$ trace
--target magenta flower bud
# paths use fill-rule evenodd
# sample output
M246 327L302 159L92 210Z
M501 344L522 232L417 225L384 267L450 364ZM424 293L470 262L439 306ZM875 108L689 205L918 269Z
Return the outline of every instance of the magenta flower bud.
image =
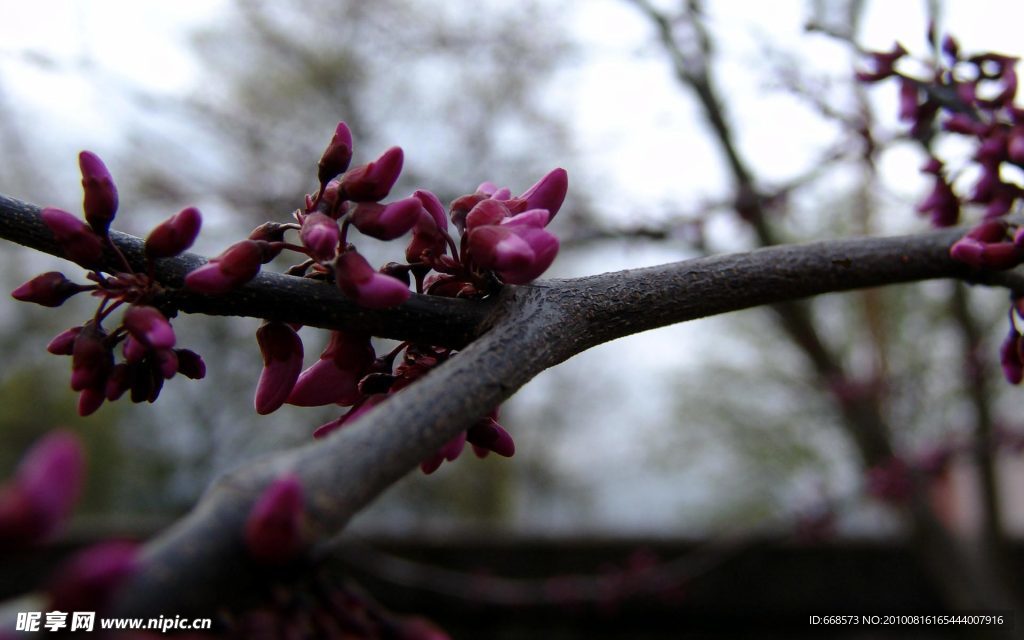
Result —
M359 202L376 202L386 197L397 180L402 168L404 156L401 147L391 147L382 154L377 160L350 170L341 177L340 184L340 193L344 199Z
M519 197L526 201L526 209L546 209L553 220L562 205L567 194L568 184L567 172L561 168L556 168L548 173Z
M343 172L347 169L351 161L353 144L351 132L345 122L339 122L331 141L322 156L318 164L318 180L321 185L326 185L329 181Z
M976 268L981 268L983 265L983 256L985 248L985 243L970 237L964 237L953 244L950 250L950 256L954 259L965 263Z
M75 391L102 386L113 365L113 354L104 341L106 334L94 323L90 322L84 325L76 337L73 345L71 387Z
M265 564L283 564L295 558L305 545L304 534L304 502L302 486L297 475L286 475L273 481L264 491L252 508L245 524L244 539L247 550L254 559Z
M202 358L196 353L187 349L175 349L178 361L178 372L187 377L196 380L204 378L206 374L206 367Z
M546 209L532 209L506 219L501 222L502 225L511 226L522 226L542 229L548 224L552 216Z
M96 412L102 405L106 398L106 383L104 382L101 386L84 388L79 394L79 398L76 407L77 412L80 417L86 417Z
M349 250L339 255L335 262L335 274L338 285L344 294L363 307L377 309L398 306L408 298L410 294L408 287L395 278L376 272L356 250Z
M510 216L510 211L504 202L493 199L479 201L468 213L465 220L466 229L470 231L476 228L488 225L497 225L505 219Z
M258 329L256 335L263 359L264 365L259 379L255 396L255 407L258 414L265 415L277 410L288 398L302 369L303 359L303 344L297 333L289 325L278 322L269 322Z
M458 458L464 448L466 441L466 433L462 432L425 460L421 462L420 467L422 472L427 475L431 474L439 468L444 461L453 461Z
M69 298L82 290L80 286L68 280L62 273L53 271L39 275L15 289L10 295L20 301L31 302L49 307L57 307L61 305Z
M287 399L287 403L298 406L321 406L331 404L350 406L359 401L362 397L358 389L359 380L363 377L374 360L375 354L368 336L334 331L327 346L321 354L318 361L299 375Z
M265 242L253 240L244 240L231 246L221 254L187 275L185 279L185 287L201 293L215 295L227 293L253 279L257 274L266 257Z
M415 197L410 197L385 205L369 202L361 202L349 213L352 224L361 232L371 237L386 241L395 239L403 235L413 228L424 208L420 200Z
M490 198L489 194L477 193L462 196L453 200L450 206L450 216L453 223L460 231L465 230L467 214L480 202Z
M332 260L336 254L340 233L336 220L320 212L313 212L303 218L300 233L300 239L305 247L309 249L315 259L325 262Z
M984 243L1000 242L1007 239L1008 224L1003 220L989 220L973 228L967 233L966 237L978 240Z
M406 260L411 264L424 262L430 264L435 259L446 254L448 247L446 232L439 228L434 217L424 209L413 228L412 238L405 252Z
M1014 268L1024 260L1024 250L1010 242L1003 242L1001 243L988 243L984 245L981 260L984 267L996 270L1005 270Z
M912 80L905 78L900 82L899 99L899 120L906 122L916 122L919 112L919 89L916 83Z
M71 356L73 352L75 340L82 329L81 325L66 330L54 337L46 347L47 351L55 355L60 355Z
M316 440L324 437L344 426L353 422L376 406L387 400L388 394L375 394L365 398L356 406L355 406L342 416L320 426L314 430L313 436Z
M491 417L487 417L480 420L466 431L466 441L476 446L496 453L505 457L510 457L514 455L515 449L514 443L510 435Z
M469 248L473 261L482 268L494 270L507 284L525 284L534 280L550 266L557 254L559 244L557 238L545 230L523 224L489 225L474 229L469 236Z
M55 240L62 250L65 257L86 268L98 267L102 260L104 248L102 239L94 233L90 227L79 219L66 211L54 208L44 208L41 212L41 218L53 235Z
M92 546L78 553L58 569L49 589L51 599L49 609L65 611L102 611L107 607L119 586L138 570L138 549L134 543L119 541L110 541Z
M1021 335L1011 323L1010 330L1000 347L1000 362L1006 380L1012 384L1019 384L1024 378L1024 362L1021 357L1020 351L1021 341Z
M936 176L933 191L917 208L919 212L929 214L933 225L940 227L951 226L957 222L960 212L960 202L949 183L941 176Z
M67 521L80 495L84 480L84 454L80 440L72 432L61 430L51 432L35 443L22 459L13 482L0 493L0 545L19 547L25 544L47 539Z
M142 342L130 335L122 342L122 350L125 360L131 364L137 364L146 358L151 350Z
M154 307L143 305L130 305L123 317L123 324L131 336L151 349L169 349L174 346L176 339L172 326L163 313Z
M120 398L124 393L130 389L134 373L132 365L125 363L120 363L115 365L107 379L104 391L105 399L112 402Z
M961 113L956 113L950 115L942 124L943 128L947 131L964 135L978 135L984 130L985 125L974 120L971 116Z
M194 207L188 207L162 222L151 231L145 242L145 253L148 259L157 259L177 256L191 247L199 232L202 220L199 210Z
M176 352L172 349L158 349L154 353L155 366L164 379L170 379L178 372L178 360Z
M118 194L111 175L106 167L99 157L88 151L82 151L79 156L79 164L82 175L82 184L84 192L84 199L83 206L85 217L91 227L101 236L106 236L110 225L115 216L118 206Z
M447 218L444 207L438 197L430 191L424 190L416 190L412 196L419 199L425 210L431 217L439 230L447 231Z

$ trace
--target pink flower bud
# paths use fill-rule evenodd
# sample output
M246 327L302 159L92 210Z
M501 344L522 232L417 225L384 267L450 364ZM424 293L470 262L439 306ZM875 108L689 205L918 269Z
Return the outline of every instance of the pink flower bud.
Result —
M79 397L76 408L77 412L80 417L86 417L96 412L102 405L106 398L106 383L104 382L102 386L90 387L85 388L79 393Z
M321 158L318 165L318 180L321 185L325 185L332 179L347 169L352 157L352 148L353 144L351 132L345 122L339 122L331 141Z
M49 307L58 307L69 298L82 290L80 286L68 280L62 273L53 271L39 275L15 289L10 295L20 301L31 302Z
M291 392L302 368L303 358L303 344L297 333L289 325L279 322L269 322L258 329L256 335L263 359L264 365L259 380L255 396L255 407L258 414L265 415L277 410L286 400Z
M556 168L547 174L519 197L526 201L525 209L545 209L550 213L550 218L554 218L562 205L566 196L568 188L568 181L567 172L561 168Z
M313 434L313 438L318 439L323 438L342 427L353 422L376 406L387 400L389 396L386 394L375 394L367 397L342 416L318 427Z
M386 241L395 239L407 233L416 223L424 208L420 200L415 197L410 197L385 205L369 202L361 202L349 213L352 224L361 232L371 237Z
M395 278L376 272L362 256L353 249L339 255L335 262L335 274L338 285L342 292L363 307L375 309L398 306L408 298L410 294L408 287Z
M110 225L115 216L118 206L118 194L111 175L106 167L99 157L88 151L82 151L79 156L79 165L83 177L82 182L84 193L83 207L86 219L94 231L102 236L106 236Z
M41 218L53 235L56 242L60 247L65 257L86 268L93 268L99 266L102 260L104 248L102 239L94 233L90 227L73 215L65 211L54 208L44 208L41 212Z
M304 217L300 231L300 239L305 247L310 250L315 259L326 262L335 258L340 234L336 220L320 212L313 212Z
M71 387L75 391L102 386L113 365L113 354L104 340L106 336L105 332L92 322L85 324L76 337L73 345Z
M188 207L159 224L149 234L145 242L145 254L150 259L156 259L177 256L191 247L199 232L202 220L199 210L193 207Z
M466 440L477 447L492 451L504 457L510 457L514 455L515 449L514 443L510 435L491 417L487 417L480 420L466 431Z
M416 190L412 196L419 199L424 208L434 221L438 229L443 231L447 231L447 218L444 207L436 195L429 191L425 190Z
M73 354L74 342L83 327L77 326L66 330L53 338L47 346L47 351L55 355L61 355L70 356Z
M253 558L260 562L268 564L283 564L295 558L305 545L304 534L304 502L302 486L296 475L286 475L275 480L267 487L254 505L245 524L244 539L247 550Z
M298 406L321 406L329 404L354 405L361 397L358 388L358 382L367 372L375 357L374 351L368 336L338 331L334 331L327 346L321 354L318 361L299 375L287 399L287 403Z
M983 265L982 257L985 249L985 243L970 237L964 237L953 244L950 250L950 254L953 259L963 262L976 268L981 268Z
M340 192L343 198L349 200L357 202L376 202L386 197L397 180L402 168L404 156L401 147L391 147L382 154L376 161L351 169L341 177L340 186Z
M1005 240L1008 229L1008 224L1003 220L991 220L983 222L979 225L974 227L967 233L966 237L978 240L984 243L999 242Z
M154 307L142 305L131 305L124 314L123 323L131 336L151 349L169 349L174 346L176 339L172 326L163 313Z
M509 216L510 212L506 205L501 201L490 199L479 201L469 212L466 217L466 229L470 231L476 228L487 225L497 225Z
M175 349L178 360L178 372L187 377L196 380L204 378L206 374L206 367L204 362L199 354L187 349Z
M18 547L30 542L42 540L56 532L68 519L80 495L84 476L84 456L80 440L71 431L52 431L36 443L22 459L13 482L0 492L0 545Z
M178 372L178 360L176 352L172 349L158 349L153 353L154 365L164 379L170 379Z
M259 271L265 257L264 242L252 240L244 240L231 246L220 255L187 275L185 279L185 287L202 293L214 295L227 293L253 279Z
M469 236L469 248L473 261L482 268L494 270L507 284L525 284L536 279L550 266L557 254L559 245L557 238L545 230L524 224L488 225L474 229Z
M1004 376L1010 384L1019 384L1024 378L1024 363L1020 355L1021 336L1016 327L1011 324L1010 330L1000 347L1000 361Z
M49 610L76 611L102 611L107 607L119 586L138 570L138 550L134 542L112 541L98 544L79 552L57 570L49 590L51 598Z
M933 191L917 208L918 212L930 214L932 225L941 227L950 226L956 223L959 217L960 209L960 202L950 186L942 176L936 176Z
M425 210L420 213L419 218L413 228L412 238L405 252L407 261L411 264L423 262L430 264L435 259L446 254L448 246L446 233L439 228L434 217Z

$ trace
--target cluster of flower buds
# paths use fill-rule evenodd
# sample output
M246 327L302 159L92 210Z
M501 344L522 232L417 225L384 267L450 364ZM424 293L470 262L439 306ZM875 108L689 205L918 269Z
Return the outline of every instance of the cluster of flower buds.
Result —
M933 49L942 52L933 58L919 61L929 72L927 77L914 76L901 70L901 62L910 55L898 44L890 51L870 54L870 68L856 74L862 82L875 82L895 77L900 83L900 119L911 124L911 134L920 141L930 156L922 171L935 179L932 191L918 206L919 212L929 215L933 224L940 227L956 225L966 204L981 208L983 221L950 247L950 256L976 269L1007 270L1024 263L1024 231L1019 224L1003 218L1016 209L1024 196L1024 187L1011 179L1012 174L1024 170L1024 110L1014 104L1018 87L1017 58L993 52L965 55L955 38L947 35L938 44L934 31L929 31ZM1021 335L1016 323L1024 318L1024 304L1018 298L1010 308L1010 332L999 350L1005 378L1016 385L1022 380ZM932 152L933 138L940 132L972 142L973 152L951 172Z
M71 388L80 393L77 412L84 416L93 413L107 400L116 400L129 391L132 402L155 401L165 381L179 373L196 380L205 376L205 364L195 352L175 347L175 335L168 318L174 311L159 307L164 288L152 277L153 261L179 255L191 246L199 231L202 215L194 208L187 208L155 227L146 239L144 250L146 266L138 272L110 239L109 227L117 211L118 195L109 171L95 154L85 151L79 157L84 193L84 221L65 211L54 208L42 209L41 218L64 256L89 270L87 277L93 284L79 284L71 281L58 271L39 275L15 289L11 295L19 300L56 308L75 294L88 291L101 301L91 319L56 336L47 347L50 353L72 357ZM120 307L125 307L120 323L110 331L103 326L111 314ZM115 356L119 345L122 358Z
M43 436L23 457L13 478L0 488L0 554L8 554L32 545L44 543L58 533L68 520L81 493L85 472L84 451L78 437L69 431L57 430ZM51 610L101 610L119 584L135 570L135 544L111 540L88 548L73 556L55 570L48 583L47 589Z
M899 117L911 126L910 134L922 142L930 153L933 139L938 131L967 138L974 144L973 154L951 175L943 170L943 164L933 156L922 170L934 176L935 184L932 192L919 208L920 212L929 214L935 226L951 226L958 222L962 204L967 203L984 207L984 215L987 220L1005 215L1024 194L1022 187L1008 179L1003 167L1014 166L1024 169L1024 111L1014 105L1018 82L1015 57L989 52L971 55L964 54L954 37L946 36L935 49L942 51L938 57L916 61L929 72L924 76L911 74L901 70L901 62L910 55L899 43L890 51L872 53L869 59L870 69L857 72L858 79L865 82L876 82L892 78L900 82ZM976 166L976 176L966 195L958 196L953 184L969 163Z
M494 293L503 284L527 284L541 275L552 263L558 251L558 239L545 229L565 200L568 184L565 170L554 169L519 196L488 182L472 193L455 199L447 210L435 194L422 189L395 201L385 203L402 170L402 148L392 146L374 161L350 168L353 144L350 129L342 121L318 164L319 191L305 198L304 208L293 213L294 222L265 224L186 277L186 287L207 294L222 294L241 286L256 276L262 265L286 250L302 254L303 262L289 269L287 273L331 282L356 303L367 308L390 308L401 304L410 296L413 283L416 293L477 299ZM304 348L296 326L267 321L256 333L264 364L254 396L257 413L269 414L283 405L350 407L346 413L315 430L314 435L319 438L349 423L452 356L452 350L421 344L404 343L384 356L377 357L369 335L335 330L317 361L303 371ZM495 410L421 464L427 474L437 469L444 460L455 460L468 441L480 457L492 452L509 457L515 450L510 436L496 421ZM405 249L406 264L391 262L375 270L350 241L350 229L385 242L411 235ZM298 243L285 242L284 233L297 231ZM449 222L461 234L459 243L451 236Z
M353 145L350 129L341 121L318 164L319 188L287 222L267 222L185 277L185 288L204 294L221 296L255 279L262 266L288 250L302 255L302 262L288 269L288 274L330 283L359 305L370 309L400 306L412 293L482 299L508 284L523 285L536 279L554 262L560 243L546 228L562 206L569 182L565 169L554 169L520 195L486 181L473 193L455 199L447 209L433 192L417 190L407 197L385 203L402 171L403 149L393 146L372 162L352 167ZM202 220L196 208L185 209L152 230L145 243L146 269L136 272L108 236L117 206L117 193L109 173L95 154L81 153L86 223L63 210L45 209L42 218L65 256L90 270L91 285L75 284L58 272L45 273L13 291L14 298L57 307L69 297L87 290L102 300L92 319L57 336L47 348L53 353L72 356L72 389L80 392L79 413L85 416L129 391L133 402L154 401L166 380L178 373L201 379L206 369L195 352L175 348L175 335L168 319L174 315L162 285L153 278L155 260L177 256L193 244ZM342 405L350 410L313 433L321 437L358 417L452 356L452 350L408 342L378 359L369 336L336 330L317 362L303 371L303 345L296 326L267 321L256 333L264 364L257 386L254 408L261 414L271 413L286 403L299 406ZM495 410L423 463L423 471L432 472L445 460L454 460L468 441L481 457L492 451L509 457L515 449L509 434L496 422ZM351 229L385 242L410 236L405 248L406 264L391 262L375 270L349 239ZM127 306L120 324L109 331L102 323L120 306ZM114 349L120 344L123 358L118 363ZM460 235L458 243L451 235L449 223ZM297 234L297 242L285 240L289 231Z

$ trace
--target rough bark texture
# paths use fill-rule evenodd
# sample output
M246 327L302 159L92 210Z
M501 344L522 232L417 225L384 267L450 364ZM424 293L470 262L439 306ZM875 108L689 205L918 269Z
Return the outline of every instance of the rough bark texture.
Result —
M266 273L237 293L215 299L172 291L167 297L186 312L258 316L324 327L359 327L387 337L466 346L458 355L352 424L321 441L271 455L220 477L189 515L145 547L143 569L123 591L117 607L119 615L209 614L215 606L246 597L246 587L259 579L261 570L248 561L241 543L242 524L254 500L271 480L285 472L297 473L307 491L311 558L328 551L332 540L352 516L421 461L540 372L595 345L640 331L712 315L830 292L936 278L981 279L948 257L948 247L964 231L950 230L895 238L866 238L777 247L575 279L544 281L528 286L508 287L493 301L458 301L417 296L395 310L372 312L357 309L330 285ZM0 237L56 255L57 249L34 207L0 196ZM171 288L203 259L189 255L160 262L156 276ZM113 239L134 261L139 259L140 240L118 233Z

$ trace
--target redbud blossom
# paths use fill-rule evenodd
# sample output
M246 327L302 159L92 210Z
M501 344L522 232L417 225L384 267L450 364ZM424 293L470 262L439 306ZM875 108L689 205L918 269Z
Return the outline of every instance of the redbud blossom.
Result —
M870 54L869 59L872 69L865 71L858 71L856 75L858 79L863 82L875 82L892 76L895 72L895 63L908 52L898 43L894 43L893 48L887 52L874 52Z
M1004 376L1010 384L1019 384L1024 378L1024 363L1020 354L1021 340L1021 335L1012 323L1010 329L1000 348L1000 361Z
M297 333L287 324L279 322L270 322L258 328L256 336L263 358L264 365L258 383L254 402L257 413L265 415L277 410L289 396L302 368L303 358L303 344Z
M320 261L326 262L335 258L340 235L337 221L321 212L314 212L304 216L300 232L300 239L305 247L310 250L312 257Z
M138 548L133 542L112 541L98 544L78 553L59 567L49 589L51 599L49 610L74 611L102 611L109 605L118 587L138 569Z
M146 346L151 349L169 349L173 347L176 340L172 326L162 312L154 307L143 305L131 305L124 314L123 323L131 336Z
M329 404L351 405L356 403L361 396L358 390L358 383L374 360L375 355L368 336L338 331L334 331L327 346L321 354L318 361L299 375L287 399L287 403L298 406L321 406Z
M467 230L471 231L476 228L487 225L497 225L511 214L504 202L493 199L488 199L479 202L470 210L466 217L465 225Z
M415 197L410 197L386 205L370 202L359 203L349 214L352 224L361 232L371 237L386 241L395 239L407 233L415 224L424 208L420 200Z
M447 217L444 207L436 195L429 191L425 190L416 190L412 196L419 199L425 210L433 219L438 229L443 231L447 231Z
M255 277L264 261L266 241L244 240L231 246L221 254L187 275L185 279L186 287L198 292L215 295L226 293L244 284Z
M79 156L79 163L82 176L82 183L84 194L83 208L85 217L92 229L102 236L106 236L111 222L115 216L118 206L118 194L111 175L106 167L99 157L88 151L82 151Z
M77 392L90 387L98 387L105 384L105 379L113 365L113 354L105 342L106 335L104 331L92 322L85 324L77 335L73 344L72 362L71 388Z
M62 273L53 271L39 275L15 289L10 295L20 301L31 302L49 307L56 307L62 305L68 298L83 290L80 286L68 280Z
M446 233L438 225L435 218L426 210L422 210L417 221L412 230L412 238L405 251L406 260L411 264L423 262L430 263L435 259L446 254L448 247Z
M343 175L340 180L340 193L345 199L357 202L376 202L385 198L398 178L402 168L404 156L401 147L392 147L387 150L375 161L353 168Z
M917 208L918 212L929 214L933 225L939 227L952 226L958 221L960 212L960 202L949 183L941 175L937 175L932 192Z
M44 223L53 234L55 240L62 250L63 256L86 268L90 268L98 266L102 260L104 248L102 239L86 224L78 218L67 212L56 208L44 208L41 212L41 218Z
M145 242L145 253L148 258L155 259L177 256L192 246L199 232L202 220L200 212L195 207L188 207L156 226L150 233Z
M335 262L335 272L338 285L342 292L361 306L374 309L394 307L408 299L410 292L407 286L395 278L376 272L356 250L348 250L338 256Z
M206 373L206 367L204 362L199 354L187 349L176 349L175 353L178 359L178 372L191 379L201 379L205 377Z
M557 254L559 245L557 238L542 228L535 226L526 218L521 223L483 226L471 231L469 237L469 248L474 262L482 268L494 270L504 282L511 284L525 284L537 278L550 266Z
M515 449L514 443L510 435L491 417L484 417L467 430L466 439L469 443L481 448L497 453L502 456L507 457L514 455Z
M54 533L68 519L81 492L84 473L84 457L80 441L72 432L60 430L49 433L35 444L21 461L13 481L0 490L0 546L21 546L27 543L43 540Z
M66 330L54 337L46 347L48 352L55 355L60 355L71 356L73 352L74 343L77 336L83 327L77 326Z
M519 197L526 202L525 209L545 209L549 212L550 218L554 218L562 205L566 196L568 188L568 177L565 169L557 168L548 173Z
M332 179L346 170L351 162L353 141L351 133L345 122L339 122L331 141L322 156L318 164L318 180L322 187Z
M251 556L258 561L267 564L283 564L293 559L304 547L304 501L302 487L298 477L294 475L286 475L275 480L266 488L251 510L245 525L244 538L246 547Z
M82 390L79 394L79 398L76 407L77 412L79 416L84 417L91 415L101 407L106 398L106 386L104 382L103 386L89 387Z

